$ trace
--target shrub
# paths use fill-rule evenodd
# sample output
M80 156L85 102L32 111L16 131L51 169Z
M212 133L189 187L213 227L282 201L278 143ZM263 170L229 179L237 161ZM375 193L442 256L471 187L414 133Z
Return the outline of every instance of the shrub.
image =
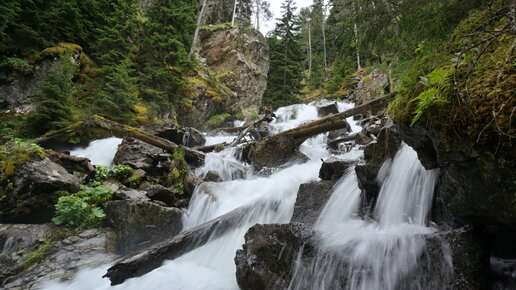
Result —
M207 122L208 125L212 127L214 127L222 125L230 115L230 114L225 113L227 114L223 114L215 115L211 116Z
M132 174L134 170L130 166L126 165L114 165L112 169L110 171L110 176L118 180L129 178Z
M101 225L106 215L99 205L109 200L112 196L114 192L104 185L100 185L93 188L89 188L83 187L83 189L77 193L66 196L60 197L55 207L56 211L56 216L51 220L57 225L66 224L75 227L82 227L87 228Z

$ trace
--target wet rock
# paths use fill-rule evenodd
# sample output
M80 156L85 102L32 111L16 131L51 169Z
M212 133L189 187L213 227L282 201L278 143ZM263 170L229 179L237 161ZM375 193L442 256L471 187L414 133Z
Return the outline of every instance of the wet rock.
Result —
M142 130L146 131L155 135L171 141L177 144L181 144L189 147L202 146L205 144L205 138L203 134L199 131L193 128L187 127L182 127L175 123L156 123L158 124L153 124L142 127Z
M113 229L117 236L116 249L117 253L123 254L143 249L153 244L173 236L180 232L182 225L181 217L183 212L180 209L168 207L163 207L152 202L144 201L121 200L108 202L105 207L105 211L107 216L106 223Z
M355 139L355 143L361 145L366 145L372 142L373 140L372 138L368 136L363 132L359 132L356 138Z
M253 289L260 290L265 289L287 289L292 277L294 262L302 245L313 236L313 231L306 227L300 224L279 224L263 225L257 224L249 229L245 236L246 241L242 249L238 250L235 258L237 283L242 290ZM305 249L310 248L306 244Z
M415 280L426 289L457 289L472 290L489 289L489 259L487 246L483 237L471 229L456 229L432 234L425 237L426 242L426 246L418 260L418 264L417 268L410 272L401 282L400 289L410 289Z
M335 181L322 181L301 184L298 191L293 214L291 221L293 223L302 223L311 226L315 223L331 195L331 190L335 184Z
M126 200L143 201L147 201L151 200L147 197L146 193L141 191L129 188L124 186L121 186L116 189L116 191L113 195L113 200Z
M334 114L338 113L338 106L336 102L333 102L325 100L323 100L316 102L315 105L317 108L318 116L320 117L324 117L330 114Z
M377 69L366 76L358 83L354 94L355 98L355 103L357 106L362 104L367 103L381 97L386 93L390 92L389 84L390 84L388 76L384 74L378 69Z
M71 174L79 177L83 181L87 179L94 178L95 174L95 168L91 163L89 159L81 157L72 156L68 154L54 151L50 150L46 150L46 154L49 159L63 167Z
M347 127L342 129L331 131L328 134L328 139L331 140L341 137L346 136L350 131L351 133L351 127L348 123L347 126Z
M163 202L166 206L174 206L176 200L179 195L179 193L174 189L168 188L158 184L155 184L150 186L150 187L146 189L146 196L154 201L159 201Z
M128 165L135 169L140 169L152 176L160 176L168 172L172 166L166 166L168 165L167 161L171 160L172 155L164 151L163 149L132 138L124 138L123 142L119 146L114 159L114 164Z
M372 207L379 192L379 186L377 177L380 170L385 161L394 158L401 144L401 138L395 127L390 123L381 129L379 134L377 140L373 141L366 146L364 150L364 162L359 164L354 168L357 175L359 186L364 192L363 206L361 208L367 212Z
M72 279L78 271L87 268L94 268L112 262L116 257L112 253L112 248L114 235L110 231L103 229L91 229L78 232L78 233L56 241L55 239L53 243L46 243L47 247L46 255L22 271L4 281L3 289L41 289L41 283L53 280L66 281ZM34 250L39 246L43 244L43 239L47 241L53 239L53 236L49 236L45 233L44 235L38 235L38 241L29 251ZM55 232L56 236L58 231L56 228Z
M39 160L36 159L27 161L25 164L16 168L13 180L14 185L12 191L8 191L5 196L6 200L1 203L0 208L0 222L19 223L42 223L49 222L54 214L54 206L59 196L54 192L59 191L77 192L80 188L79 178L73 175L68 173L66 169L46 158Z
M494 281L493 282L491 289L496 290L503 290L516 289L516 259L506 259L495 257L490 257L490 267L492 276Z
M56 231L57 227L52 224L39 224L35 225L25 224L0 224L0 286L3 285L7 278L16 275L20 270L18 266L22 261L23 257L22 251L26 251L37 248L38 244L48 235Z
M278 167L287 163L306 160L307 157L298 151L296 141L288 136L279 136L270 140L266 139L259 140L245 147L243 155L246 160L259 170L266 167Z
M212 171L208 171L205 176L204 179L204 181L209 182L220 182L224 181L222 179L216 172Z
M324 180L328 180L337 179L341 177L345 173L348 168L354 164L354 162L346 161L335 157L331 157L326 159L321 166L319 173L319 177Z
M498 227L503 231L514 232L516 228L516 213L514 209L514 192L516 192L514 180L514 159L511 152L497 152L495 148L477 148L463 145L463 140L458 141L446 137L447 128L439 128L423 120L410 127L398 126L402 139L416 151L421 162L426 169L440 168L440 175L436 193L438 202L433 209L441 211L440 216L448 216L452 215L459 224L469 224L483 226L493 226ZM449 223L449 220L439 220L438 223Z

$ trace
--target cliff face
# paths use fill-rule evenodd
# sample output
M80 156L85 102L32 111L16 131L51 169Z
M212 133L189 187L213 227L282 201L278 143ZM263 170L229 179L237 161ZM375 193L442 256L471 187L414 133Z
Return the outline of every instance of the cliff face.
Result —
M191 103L182 107L178 113L178 121L184 125L195 127L202 129L206 128L206 120L216 114L226 114L247 116L258 113L267 84L267 74L269 70L269 47L267 41L263 35L253 28L241 27L232 27L228 25L207 26L199 31L199 40L195 48L200 62L200 68L197 76L189 79L188 93Z

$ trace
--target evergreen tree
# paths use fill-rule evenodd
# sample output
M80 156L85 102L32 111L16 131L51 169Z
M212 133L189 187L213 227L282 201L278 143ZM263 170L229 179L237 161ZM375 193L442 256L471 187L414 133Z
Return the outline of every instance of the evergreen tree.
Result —
M300 91L303 67L303 55L299 41L300 35L300 29L299 20L295 12L296 8L293 0L286 0L281 6L283 14L276 26L269 40L270 50L270 62L269 81L264 103L277 107L293 103L297 101L296 96Z
M70 62L70 55L65 55L61 57L61 64L55 67L56 71L47 75L42 81L38 83L38 89L41 91L32 98L32 102L35 107L35 112L30 115L27 120L28 127L32 129L33 133L40 134L44 133L50 130L59 129L67 126L72 118L72 95L74 91L73 77L77 70L76 66Z
M192 68L193 64L189 57L189 52L196 24L196 6L189 0L156 0L147 10L148 20L145 24L145 31L140 43L140 50L136 61L138 65L141 82L141 96L144 100L153 105L154 111L163 113L169 111L180 101L182 96L181 91L183 84L181 73Z

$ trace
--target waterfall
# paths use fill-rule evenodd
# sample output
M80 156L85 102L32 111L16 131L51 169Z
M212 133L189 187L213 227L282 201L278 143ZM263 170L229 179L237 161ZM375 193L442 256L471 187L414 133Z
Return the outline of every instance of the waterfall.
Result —
M87 147L83 148L76 148L70 151L70 155L80 157L84 157L90 159L91 163L95 165L99 165L111 167L113 160L118 148L122 141L122 138L112 137L96 140L90 142Z
M433 193L437 177L437 170L427 171L422 167L415 152L408 146L403 144L392 161L385 164L379 174L379 178L382 185L375 211L375 220L364 220L358 214L360 195L356 176L353 169L339 181L316 224L318 242L315 256L309 263L304 263L298 259L290 289L340 289L345 285L346 289L374 290L379 289L400 289L400 282L417 264L417 260L425 245L424 235L432 233L436 229L426 226L428 213L431 207ZM429 289L416 280L406 281L408 289Z
M232 231L172 261L165 262L163 266L141 277L130 279L121 285L110 287L108 280L100 278L109 266L98 269L81 270L74 281L67 283L49 282L44 285L44 289L190 289L238 289L235 276L234 258L236 250L240 248L244 242L244 235L251 226L258 223L288 223L292 215L298 189L301 184L317 180L322 158L332 156L326 148L326 134L322 134L308 140L300 146L300 151L311 159L304 163L295 163L285 168L279 169L268 176L256 175L250 166L241 161L239 148L227 148L220 152L207 154L205 164L194 172L202 179L210 170L216 173L225 181L216 183L212 182L203 183L195 189L190 205L183 215L183 228L188 229L229 212L239 207L257 204L264 205L249 211ZM290 129L318 118L317 107L313 104L294 105L278 109L274 114L278 117L270 125L271 132L278 132ZM207 137L207 145L233 140L237 136L217 135ZM362 156L362 151L353 150L341 157L350 160L356 160ZM343 111L352 105L338 105ZM351 118L347 120L356 127L355 123ZM242 121L234 124L242 126Z
M308 262L298 259L290 289L339 289L345 284L348 289L397 289L401 278L416 265L417 257L425 245L422 235L432 233L435 229L426 226L426 220L432 199L433 189L437 175L436 171L426 171L420 164L414 151L404 144L395 157L383 165L377 178L382 186L372 220L365 220L359 216L361 193L353 167L335 185L331 197L316 223L317 243L315 257ZM236 250L244 244L244 235L251 226L258 223L288 223L292 215L298 189L301 184L317 180L322 158L333 156L326 146L327 134L320 134L304 142L299 150L311 159L303 163L295 163L277 170L266 176L255 173L249 165L242 162L239 147L227 148L220 152L207 154L205 164L194 172L201 178L211 171L218 174L224 182L205 182L196 188L188 208L183 215L183 229L191 228L243 206L262 205L251 208L231 231L172 261L167 261L160 267L141 277L129 279L121 285L110 287L108 279L100 279L110 265L95 269L87 269L79 272L74 281L66 283L49 281L42 286L47 289L237 289L234 258ZM270 131L275 133L290 129L319 118L315 104L311 103L280 108L275 113L277 119L270 123ZM364 153L356 148L337 157L346 160L358 160ZM218 135L207 137L207 145L232 140L235 136ZM347 118L354 133L362 129L351 118ZM352 105L338 104L339 111L349 109ZM91 143L87 152L100 152L92 149Z

